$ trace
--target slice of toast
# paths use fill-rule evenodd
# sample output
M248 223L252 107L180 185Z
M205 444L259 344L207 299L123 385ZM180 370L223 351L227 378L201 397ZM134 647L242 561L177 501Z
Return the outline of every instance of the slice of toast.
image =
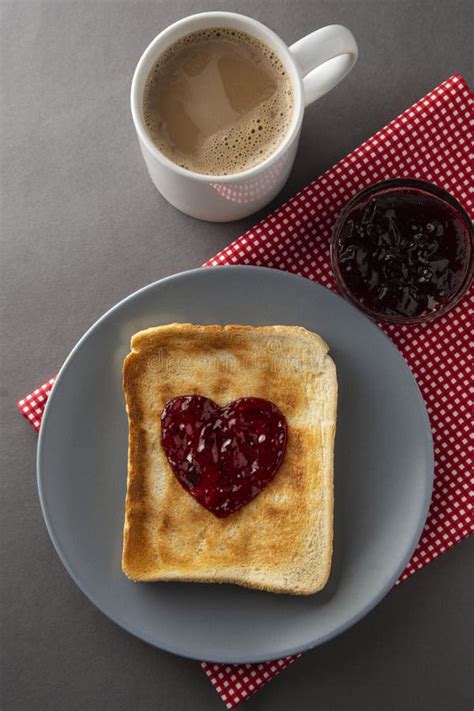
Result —
M237 325L207 326L175 323L142 331L131 337L131 353L124 359L123 384L129 421L129 457L122 568L127 576L136 581L156 581L163 580L230 583L273 592L305 595L321 590L327 582L331 565L333 529L333 454L336 419L337 387L336 371L325 342L317 335L301 327L287 326L250 327ZM180 395L203 395L222 405L243 397L259 397L272 401L286 417L288 428L287 448L283 461L274 478L251 502L226 518L218 518L199 504L176 480L161 444L161 414L167 402Z

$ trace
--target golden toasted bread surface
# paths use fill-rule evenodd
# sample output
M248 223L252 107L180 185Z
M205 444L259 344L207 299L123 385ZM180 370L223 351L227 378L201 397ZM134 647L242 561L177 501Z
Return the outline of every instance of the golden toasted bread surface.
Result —
M166 580L228 582L275 592L307 594L321 590L328 578L331 564L333 520L333 452L336 418L337 383L335 367L326 344L319 336L300 327L288 326L204 326L176 323L141 331L132 337L130 354L124 359L123 384L129 421L129 458L122 566L127 576L136 581ZM167 402L180 395L203 395L222 405L243 397L261 397L272 401L285 415L288 425L287 451L277 474L267 487L243 508L226 518L217 518L191 497L176 480L161 444L161 413Z

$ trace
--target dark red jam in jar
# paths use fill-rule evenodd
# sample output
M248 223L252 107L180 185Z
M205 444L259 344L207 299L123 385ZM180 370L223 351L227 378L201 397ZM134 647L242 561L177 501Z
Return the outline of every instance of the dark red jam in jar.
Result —
M336 224L331 245L331 261L338 285L346 297L375 319L396 322L421 322L443 314L456 303L465 291L471 278L472 260L472 224L464 210L453 197L440 188L421 181L402 179L377 184L354 197L344 209Z
M225 517L235 512L254 498L274 477L284 457L287 440L287 422L280 410L271 402L262 398L248 397L236 400L222 407L204 396L184 395L173 399L167 403L161 415L161 441L171 467L178 481L199 503L218 517Z

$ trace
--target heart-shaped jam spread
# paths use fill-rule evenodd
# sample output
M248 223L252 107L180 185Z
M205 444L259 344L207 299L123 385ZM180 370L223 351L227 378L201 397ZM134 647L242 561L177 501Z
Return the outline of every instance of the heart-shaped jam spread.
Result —
M161 441L171 467L178 481L200 504L218 517L225 517L237 511L259 494L274 477L284 457L287 440L287 422L281 411L272 402L259 398L249 397L236 400L222 407L206 397L185 395L175 398L167 403L161 415L162 436Z

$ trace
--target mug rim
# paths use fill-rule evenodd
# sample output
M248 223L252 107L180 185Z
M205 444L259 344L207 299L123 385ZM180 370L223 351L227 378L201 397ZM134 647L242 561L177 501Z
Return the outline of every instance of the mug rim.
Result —
M153 156L180 176L196 179L200 182L208 182L228 183L256 176L276 162L298 136L302 122L304 110L302 77L297 64L291 53L289 48L275 32L259 21L243 14L223 11L209 11L187 16L169 25L150 42L140 57L135 69L132 80L130 98L132 118L139 138ZM237 19L246 21L253 27L257 26L269 41L271 47L284 62L285 68L289 71L295 102L292 121L283 140L265 160L246 170L225 175L200 173L181 167L166 156L153 142L144 124L141 109L143 98L143 91L139 91L138 85L151 58L156 60L177 38L157 51L157 47L163 44L178 29L182 30L181 37L194 31L186 27L201 18L207 18L212 21ZM249 28L248 34L253 35ZM210 23L210 27L216 26Z

